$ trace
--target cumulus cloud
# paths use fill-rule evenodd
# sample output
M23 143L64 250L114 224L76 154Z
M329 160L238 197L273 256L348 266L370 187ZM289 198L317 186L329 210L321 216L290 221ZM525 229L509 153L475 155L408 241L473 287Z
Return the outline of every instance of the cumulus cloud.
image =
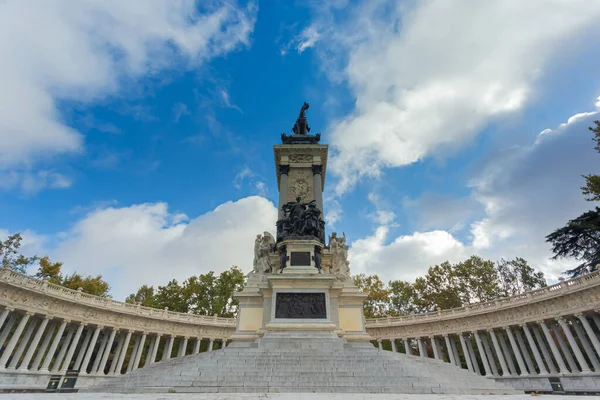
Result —
M405 3L368 2L351 14L349 21L322 32L328 36L316 43L321 46L325 69L341 64L342 74L332 74L336 78L343 77L355 99L354 112L332 123L330 141L335 152L330 161L330 170L340 177L336 193L341 194L350 189L363 176L379 176L383 168L401 166L415 162L439 150L457 148L473 139L486 125L496 119L523 109L532 97L536 84L552 57L574 43L579 44L587 38L580 35L595 24L600 14L600 3L586 1L534 0L524 2L472 2L440 0L416 3L416 8L408 10ZM321 25L331 24L332 19L323 18Z
M4 1L0 6L0 60L0 74L3 83L0 98L0 168L32 167L39 158L48 158L58 154L82 151L84 139L81 134L65 124L60 115L59 102L65 100L81 102L89 102L118 92L124 82L128 82L149 74L155 74L171 66L197 66L209 59L249 44L256 13L254 4L242 9L229 1L198 10L199 4L193 1L172 1L150 0L139 2L89 0L68 3L50 0L41 2L21 1Z
M372 235L353 242L350 251L352 272L378 273L385 279L412 279L425 273L428 267L444 261L457 262L475 254L491 259L523 257L534 267L542 270L551 281L556 281L563 271L574 266L575 260L551 260L550 244L545 243L545 236L592 207L584 198L579 187L583 184L581 175L598 171L598 154L594 150L587 127L600 115L599 110L576 114L555 128L543 130L530 145L510 147L488 155L482 162L470 183L472 189L471 196L463 201L471 207L479 202L485 216L470 223L470 237L461 241L440 226L452 227L460 220L463 224L471 218L456 201L450 200L448 205L438 197L435 203L431 203L432 194L424 195L424 201L411 200L408 211L413 211L416 204L420 204L418 210L425 220L425 226L439 228L431 230L404 235L390 241L388 226L379 226ZM442 216L436 210L444 210L451 214L457 209L459 214L454 217Z
M48 252L52 258L64 262L64 271L90 274L103 274L112 286L113 295L120 300L143 284L162 285L172 279L182 280L190 276L213 271L218 273L236 265L246 272L250 272L252 267L254 239L256 234L273 230L277 216L276 207L263 197L252 196L233 202L227 202L200 216L190 219L184 214L170 212L166 203L139 204L126 207L108 207L95 209L84 216L68 231L44 239L59 242L51 248L40 245L30 247L38 253ZM28 232L28 243L37 237Z

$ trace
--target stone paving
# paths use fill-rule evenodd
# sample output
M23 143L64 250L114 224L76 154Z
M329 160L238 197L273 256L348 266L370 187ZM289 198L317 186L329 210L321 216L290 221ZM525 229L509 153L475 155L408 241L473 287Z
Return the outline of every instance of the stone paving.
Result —
M118 400L122 399L143 400L263 400L267 399L278 400L378 400L529 400L534 399L563 400L581 400L582 396L539 395L541 396L521 395L443 395L379 394L321 394L317 393L313 394L302 393L298 394L287 393L283 394L212 394L200 393L178 394L115 394L95 393L59 394L42 393L38 394L22 394L0 395L0 398L19 400L50 400L54 399L77 400Z

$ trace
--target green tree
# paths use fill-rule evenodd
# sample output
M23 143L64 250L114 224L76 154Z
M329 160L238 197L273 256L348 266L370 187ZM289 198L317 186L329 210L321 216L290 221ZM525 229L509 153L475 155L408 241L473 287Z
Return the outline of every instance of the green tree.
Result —
M367 275L363 273L353 277L354 283L357 287L368 294L368 295L364 302L364 314L366 318L372 318L385 316L387 314L389 307L389 297L390 291L385 287L385 283L380 279L378 275Z
M52 262L47 255L39 259L39 263L38 270L34 276L41 279L45 279L50 283L60 285L75 290L82 288L83 293L104 297L109 297L110 285L102 279L102 275L98 275L94 277L90 275L83 276L75 272L70 275L63 275L61 271L63 263L59 262Z
M468 259L453 266L453 273L458 283L458 287L462 302L462 306L475 303L488 301L498 297L498 276L493 262L488 260L484 260L480 257L473 255Z
M179 284L177 280L173 279L164 286L158 286L154 298L154 306L162 309L166 307L171 311L181 312L184 313L188 312L188 304L184 295L182 286Z
M553 259L565 258L572 257L582 262L575 268L564 272L572 277L575 277L590 272L595 271L600 263L600 208L596 207L595 210L589 211L574 219L569 221L567 225L554 231L546 237L546 241L552 243Z
M138 290L135 294L131 294L126 298L125 302L133 304L141 305L147 307L152 307L156 308L154 296L155 296L155 291L153 286L143 285Z
M22 236L18 233L9 236L4 242L0 242L0 260L1 258L3 268L8 268L21 273L26 273L28 267L40 259L37 256L27 257L19 253L19 249L21 246Z
M585 196L590 196L585 199L591 201L600 201L600 175L594 174L589 174L583 176L586 182L585 186L581 187L582 191ZM600 121L596 120L598 121L594 121L595 127L589 127L589 130L593 132L595 136L591 139L596 143L595 149L600 153Z
M498 275L499 296L507 297L522 293L526 291L535 289L547 286L546 281L544 277L544 273L540 271L536 272L524 259L518 257L512 260L506 260L502 259L496 263L496 268Z
M459 307L463 305L457 277L454 270L454 266L447 262L429 268L427 274L423 277L416 278L414 285L415 295L415 304L420 311L433 311L438 308L445 309Z
M558 229L546 236L546 241L552 244L552 250L554 255L551 259L568 258L574 258L582 262L575 268L563 272L570 277L574 277L597 270L600 259L600 208L595 207L595 210L591 210L584 213L578 217L569 221L564 227ZM600 175L595 174L583 175L586 182L585 186L581 187L583 193L588 201L600 201ZM589 128L594 134L592 139L596 144L595 149L600 153L600 121L594 121L595 126Z
M416 303L416 292L414 287L410 282L398 280L388 282L389 294L389 299L390 315L407 315L420 312L420 310Z

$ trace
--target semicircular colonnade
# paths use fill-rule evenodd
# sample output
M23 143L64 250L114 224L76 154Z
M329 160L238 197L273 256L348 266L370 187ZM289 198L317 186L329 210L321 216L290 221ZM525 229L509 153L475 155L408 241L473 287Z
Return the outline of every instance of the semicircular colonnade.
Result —
M0 267L0 389L11 387L45 387L51 374L63 374L69 370L79 370L78 387L84 387L98 380L130 372L153 363L223 347L236 330L237 319L194 315L150 308L90 295L56 285ZM367 331L381 350L399 351L414 356L432 358L459 366L477 374L510 382L516 388L527 390L542 390L549 387L548 376L560 376L565 386L579 384L581 390L600 389L600 270L586 275L519 295L464 307L428 313L366 320Z

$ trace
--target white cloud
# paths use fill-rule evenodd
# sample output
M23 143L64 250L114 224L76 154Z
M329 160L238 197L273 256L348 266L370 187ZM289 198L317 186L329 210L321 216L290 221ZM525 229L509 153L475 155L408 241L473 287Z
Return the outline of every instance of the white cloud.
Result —
M128 207L110 207L97 209L84 216L69 231L52 237L59 242L56 247L44 249L53 259L63 261L65 272L76 272L88 274L103 274L112 286L113 295L120 300L143 284L162 285L173 279L181 280L193 275L214 271L218 273L236 265L248 273L252 268L254 239L257 233L273 230L277 216L277 211L274 205L263 197L252 196L233 202L226 202L213 210L190 220L183 214L169 212L167 204L162 203L133 205ZM36 252L43 253L38 245Z
M580 175L597 172L599 155L595 152L588 127L600 114L599 110L577 114L556 128L543 130L537 137L533 145L519 147L511 146L487 157L480 167L477 176L471 181L472 191L471 198L464 200L473 207L473 202L481 203L486 216L470 224L471 240L460 241L449 232L437 229L400 236L388 244L389 229L385 226L379 226L371 236L353 242L350 251L352 273L378 273L385 279L401 279L410 280L425 273L428 267L447 260L457 262L475 254L494 260L522 257L529 261L530 265L545 272L547 279L556 281L563 271L572 268L577 262L573 260L551 260L550 245L545 242L545 236L594 206L585 200L579 188L583 183ZM437 210L444 210L452 214L458 205L452 200L448 206L439 196L437 204L427 200L432 195L426 195L419 213L423 214L426 226L451 226L455 220L439 216ZM464 223L473 217L459 209L458 219ZM413 211L415 203L421 203L420 199L409 202L409 212Z
M600 2L530 0L526 2L475 2L438 0L416 3L416 9L406 9L406 3L368 2L353 12L347 22L329 29L322 29L324 37L317 44L324 58L323 65L336 80L340 76L333 66L341 64L343 76L355 98L355 109L351 114L332 124L330 141L335 151L330 161L330 170L341 177L337 190L340 195L351 187L363 176L378 176L384 167L397 167L415 162L436 151L457 148L473 139L490 121L522 109L532 97L536 84L553 56L560 55L573 44L580 45L593 35L581 36L589 29L598 29L596 21L600 15ZM325 27L335 19L324 18L319 24Z
M91 0L71 2L49 0L41 2L21 1L5 1L0 4L0 60L0 75L3 83L0 95L0 168L32 168L40 158L48 158L63 153L82 152L84 138L81 134L63 123L57 103L62 100L88 102L117 93L123 82L129 82L145 75L153 75L172 66L195 67L209 59L227 53L243 45L248 45L256 13L254 4L243 10L228 2L215 6L204 7L204 13L198 13L198 2L149 0L138 2Z
M241 189L243 184L246 179L251 177L255 175L254 174L248 166L244 166L241 171L237 173L233 181L233 184L236 189Z
M36 171L24 170L17 170L1 171L0 169L0 188L5 189L20 188L25 194L33 194L45 188L69 188L72 184L72 180L68 177L62 174L52 170L40 170Z

